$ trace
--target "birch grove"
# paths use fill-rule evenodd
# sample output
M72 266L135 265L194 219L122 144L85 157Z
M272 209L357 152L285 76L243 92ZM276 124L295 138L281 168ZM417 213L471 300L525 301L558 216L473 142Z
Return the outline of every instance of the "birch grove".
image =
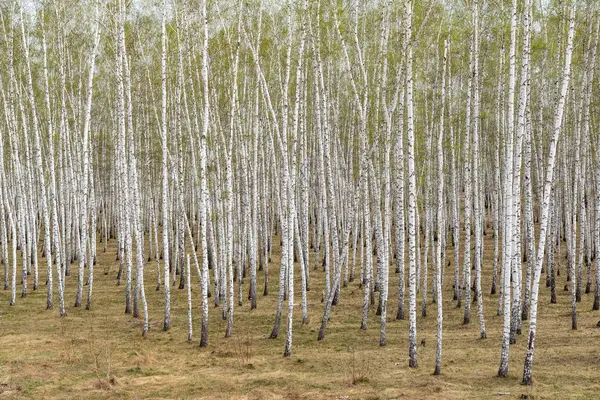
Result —
M270 2L187 0L138 1L106 0L8 0L0 3L0 242L7 304L34 304L30 293L44 290L45 308L53 311L58 294L57 318L70 318L87 296L86 311L100 306L103 295L94 276L104 270L121 292L126 318L140 320L141 335L167 335L173 325L185 325L188 341L210 349L213 334L236 340L259 308L272 316L263 335L282 347L284 357L292 357L306 334L316 341L335 342L342 310L351 310L357 336L378 326L379 346L409 342L395 355L402 367L417 368L431 364L435 375L446 373L447 326L463 325L462 335L495 344L489 351L501 357L497 376L508 378L511 359L524 360L522 384L533 385L535 349L541 302L571 315L552 322L579 330L581 312L597 314L600 304L600 174L597 67L600 7L595 1L397 1L317 0ZM418 343L436 335L435 359L422 357ZM96 262L103 253L110 253L114 268ZM471 307L477 304L478 327L471 324ZM435 321L435 332L420 328L428 320ZM526 354L514 350L522 341ZM426 308L436 306L436 319Z

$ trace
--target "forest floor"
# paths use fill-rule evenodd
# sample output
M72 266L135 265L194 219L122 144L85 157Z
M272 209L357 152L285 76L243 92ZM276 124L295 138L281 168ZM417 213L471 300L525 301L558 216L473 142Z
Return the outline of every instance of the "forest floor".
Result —
M240 308L236 305L232 338L224 338L226 324L211 298L208 348L199 348L200 314L200 292L193 268L194 340L187 342L187 291L172 287L172 328L167 333L162 330L164 299L163 289L156 291L156 264L154 260L146 265L145 278L151 329L146 339L141 336L142 321L124 313L124 286L114 285L119 263L115 261L114 242L109 242L109 250L104 254L99 243L92 309L73 308L78 268L73 264L66 286L67 317L59 318L57 291L54 310L46 311L45 259L40 259L40 288L32 292L32 276L28 276L30 295L21 299L19 283L16 305L9 307L10 291L0 291L0 398L132 398L283 399L387 399L395 398L488 399L600 398L600 329L596 328L600 312L592 312L593 294L584 294L578 306L578 331L571 330L570 293L562 290L566 282L565 261L561 260L561 274L557 282L558 305L549 304L550 292L542 283L534 366L534 386L521 386L528 323L524 322L523 333L510 348L509 377L498 378L503 318L497 315L497 295L490 296L492 240L488 232L483 279L485 320L488 339L480 339L476 302L471 307L471 323L463 326L463 312L452 299L453 264L447 268L444 290L444 329L442 375L433 376L436 347L436 306L428 293L427 317L421 318L422 292L419 296L417 325L419 369L408 368L408 320L396 321L398 275L391 270L387 324L387 346L379 347L379 317L375 316L376 304L370 307L367 331L359 330L363 296L357 279L341 292L340 304L334 307L324 341L316 341L323 310L321 300L324 277L322 269L314 270L314 254L310 253L312 290L308 294L309 324L301 325L301 307L294 307L293 355L287 359L283 357L286 330L285 305L279 338L270 339L277 298L279 248L275 248L270 269L270 294L263 297L264 272L258 272L258 308L251 311L247 299ZM300 302L300 274L296 273L296 303ZM246 297L248 285L247 278L243 284ZM106 383L107 371L112 382Z

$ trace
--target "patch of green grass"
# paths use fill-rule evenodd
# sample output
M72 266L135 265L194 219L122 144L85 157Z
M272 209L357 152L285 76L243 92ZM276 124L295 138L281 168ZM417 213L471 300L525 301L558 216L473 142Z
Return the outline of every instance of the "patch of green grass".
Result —
M137 367L128 369L126 372L132 374L139 374L143 371L142 370L138 365Z
M42 381L36 380L24 380L26 381L22 381L20 386L21 388L21 392L25 395L30 395L35 389L44 385Z
M326 390L328 391L333 389L330 386L314 384L308 384L308 387L315 389Z

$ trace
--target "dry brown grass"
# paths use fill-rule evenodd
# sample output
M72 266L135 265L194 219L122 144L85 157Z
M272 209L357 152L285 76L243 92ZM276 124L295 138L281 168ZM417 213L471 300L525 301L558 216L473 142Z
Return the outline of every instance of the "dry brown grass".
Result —
M224 339L226 321L221 320L221 309L210 308L209 346L202 349L198 347L200 326L200 291L195 276L193 281L194 341L187 342L186 292L172 287L172 330L162 332L163 292L155 292L156 261L147 264L145 279L150 316L150 331L147 338L141 338L141 321L124 314L124 286L114 286L118 266L113 253L98 253L94 297L91 311L73 308L76 280L76 267L68 278L66 298L68 317L59 319L56 302L54 310L45 311L45 259L40 261L40 289L25 298L18 298L15 307L8 307L9 291L0 291L0 398L128 398L287 399L343 399L434 398L438 399L519 398L524 394L530 399L559 398L599 398L600 329L595 328L600 313L591 311L593 294L585 294L578 305L579 331L570 330L570 293L557 290L558 304L549 305L549 290L542 287L538 321L533 387L520 386L525 348L525 334L511 348L509 378L496 378L499 363L502 319L496 316L497 297L489 295L491 280L491 261L486 258L483 284L487 339L480 340L475 303L470 326L462 326L462 313L451 300L453 265L446 270L444 313L444 351L441 375L434 378L436 306L430 303L428 318L418 318L418 343L425 337L427 345L418 347L419 369L408 369L408 321L395 321L397 275L391 273L387 346L379 347L379 317L374 316L376 305L372 306L366 331L360 331L362 292L355 281L342 291L340 304L334 308L324 342L315 341L324 305L320 302L323 272L311 270L312 289L308 294L310 322L302 326L300 309L296 309L292 358L284 358L285 321L278 339L268 339L272 326L277 293L278 255L274 254L270 270L272 286L268 297L258 296L258 309L250 311L249 301L236 308L233 337ZM353 356L356 372L368 364L364 377L353 382L350 370ZM564 272L556 285L562 289L566 279ZM259 289L265 278L258 272ZM493 252L487 242L486 257Z

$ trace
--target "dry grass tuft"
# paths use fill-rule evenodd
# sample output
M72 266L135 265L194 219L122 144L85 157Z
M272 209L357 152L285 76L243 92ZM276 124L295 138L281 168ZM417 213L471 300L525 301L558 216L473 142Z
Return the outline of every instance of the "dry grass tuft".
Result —
M117 381L115 377L111 377L108 381L106 380L99 380L94 383L94 388L98 390L100 390L109 391L113 389L113 387L117 385Z
M140 354L134 353L136 354L134 358L133 359L134 364L138 367L145 366L150 366L158 362L157 361L154 351L142 351L142 353Z
M254 343L252 336L251 336L246 329L245 332L234 337L232 341L232 349L231 353L235 356L239 366L243 368L254 369L256 368L251 362L253 356L255 352Z
M362 383L367 383L371 381L372 371L372 367L370 358L363 355L357 357L355 349L351 346L349 349L350 354L350 358L348 366L348 371L350 378L350 384L355 385Z

